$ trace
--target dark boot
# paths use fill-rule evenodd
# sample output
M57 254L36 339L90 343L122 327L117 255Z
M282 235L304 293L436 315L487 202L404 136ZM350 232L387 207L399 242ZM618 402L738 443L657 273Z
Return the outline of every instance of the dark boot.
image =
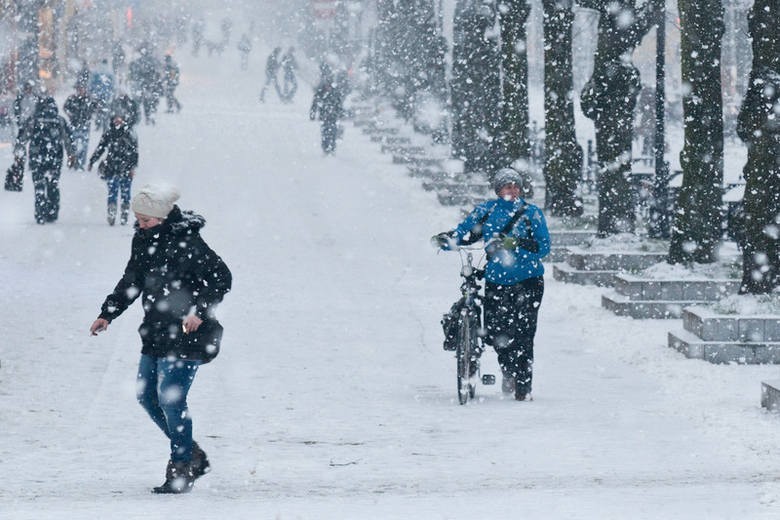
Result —
M192 488L195 478L193 475L192 467L190 462L173 462L169 460L166 470L166 481L160 486L153 488L152 492L158 494L175 494L188 493Z
M207 473L211 470L209 461L205 452L201 449L197 443L193 441L192 458L191 467L192 465L193 478L195 479L199 478Z

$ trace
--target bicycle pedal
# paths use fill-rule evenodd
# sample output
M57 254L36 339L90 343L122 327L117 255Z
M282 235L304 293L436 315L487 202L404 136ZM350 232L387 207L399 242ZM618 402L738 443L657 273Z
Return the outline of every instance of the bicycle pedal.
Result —
M495 375L491 374L483 374L481 377L482 384L485 385L493 385L497 382L496 381Z

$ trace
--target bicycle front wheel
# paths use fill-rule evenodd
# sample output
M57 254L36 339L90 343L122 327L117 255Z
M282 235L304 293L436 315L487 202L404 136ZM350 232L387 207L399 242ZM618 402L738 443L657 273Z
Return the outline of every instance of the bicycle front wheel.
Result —
M470 398L474 398L475 388L471 381L471 376L473 371L472 367L475 362L476 351L477 347L477 331L476 320L469 312L462 319L459 329L458 339L456 352L457 366L457 382L458 400L461 405L466 404Z

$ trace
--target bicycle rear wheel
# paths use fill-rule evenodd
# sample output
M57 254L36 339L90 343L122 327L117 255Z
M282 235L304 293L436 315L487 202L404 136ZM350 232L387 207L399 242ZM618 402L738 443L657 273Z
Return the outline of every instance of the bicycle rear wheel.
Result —
M471 376L474 371L473 366L475 360L477 345L477 331L476 320L469 312L462 319L459 329L458 339L456 352L457 366L457 386L459 403L462 405L475 396L475 387L471 380Z

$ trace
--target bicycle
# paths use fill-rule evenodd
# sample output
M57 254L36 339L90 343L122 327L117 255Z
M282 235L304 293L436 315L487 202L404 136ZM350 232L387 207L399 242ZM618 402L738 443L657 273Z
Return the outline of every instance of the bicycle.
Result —
M461 286L462 296L452 307L442 320L445 331L445 350L455 350L458 400L461 406L476 396L476 382L480 373L480 357L484 349L483 338L485 334L482 326L483 320L483 312L480 280L484 279L484 270L476 267L473 261L473 253L476 249L461 246L457 248L461 259L461 270L460 275L463 279ZM482 383L488 385L495 384L495 376L486 374L481 376Z

